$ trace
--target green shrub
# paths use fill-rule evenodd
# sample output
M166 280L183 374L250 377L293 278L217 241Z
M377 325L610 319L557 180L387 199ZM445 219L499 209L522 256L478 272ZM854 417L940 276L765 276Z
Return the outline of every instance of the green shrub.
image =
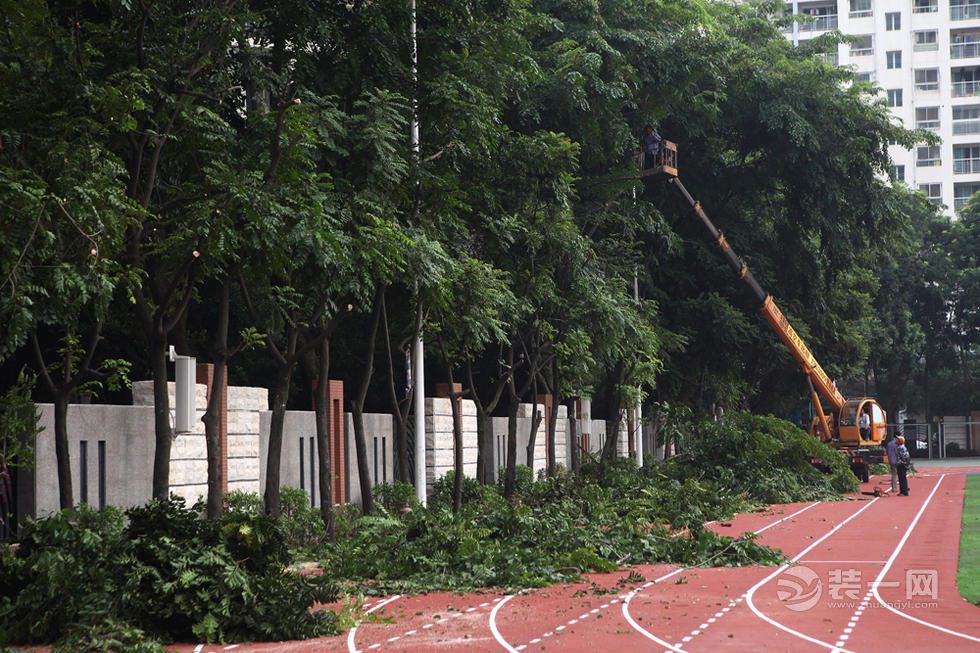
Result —
M414 485L397 481L392 483L384 483L377 485L374 489L374 495L376 503L382 506L390 512L395 513L406 507L413 508L418 505Z
M277 522L263 516L232 510L219 521L203 520L199 508L187 509L182 499L163 500L127 511L128 525L118 510L96 511L84 506L32 523L17 554L0 557L0 585L11 590L0 597L0 627L11 643L45 643L59 641L61 650L102 650L89 643L114 640L145 643L149 652L154 638L164 641L182 640L229 641L299 639L337 632L333 613L308 610L312 604L336 599L336 587L324 577L284 573L290 557L285 534ZM119 650L138 650L137 644L119 645Z

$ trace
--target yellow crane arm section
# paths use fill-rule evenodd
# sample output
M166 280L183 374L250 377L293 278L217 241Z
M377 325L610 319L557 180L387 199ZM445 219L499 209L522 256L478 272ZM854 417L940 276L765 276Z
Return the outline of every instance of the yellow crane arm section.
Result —
M763 290L747 267L732 249L722 233L715 227L698 202L692 197L678 177L674 176L668 181L679 190L733 271L750 291L757 302L759 310L810 380L814 390L830 404L834 415L839 414L846 401L799 335L795 331L769 294ZM814 396L814 404L827 435L832 433L818 401Z
M761 313L791 354L811 380L815 388L830 405L833 413L838 414L845 404L846 400L823 369L812 353L775 303L769 294L759 309Z

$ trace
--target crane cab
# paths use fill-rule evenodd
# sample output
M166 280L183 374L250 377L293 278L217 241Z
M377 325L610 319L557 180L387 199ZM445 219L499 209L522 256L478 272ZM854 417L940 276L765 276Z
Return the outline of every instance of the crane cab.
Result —
M677 158L677 144L671 141L663 140L656 161L648 166L649 162L645 160L646 153L640 151L637 156L637 161L640 171L640 179L646 182L653 181L665 177L678 177Z
M887 431L887 417L885 412L877 401L871 398L857 398L847 400L838 417L838 441L840 445L861 447L879 445L885 440ZM860 426L862 414L868 414L870 427L863 431Z

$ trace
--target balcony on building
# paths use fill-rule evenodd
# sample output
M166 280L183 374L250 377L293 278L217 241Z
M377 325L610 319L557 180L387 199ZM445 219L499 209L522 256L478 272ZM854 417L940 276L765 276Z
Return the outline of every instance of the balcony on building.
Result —
M980 174L980 144L953 145L953 171L955 175L972 174Z
M980 182L967 182L965 183L958 183L954 184L954 210L958 213L965 207L975 193L980 191Z
M872 0L849 0L849 10L848 17L851 19L873 17Z
M856 37L860 40L850 45L850 55L852 58L857 57L871 56L874 54L873 41L873 35L863 35Z
M975 28L968 29L952 30L950 36L950 55L951 59L956 59L975 58L980 57L980 29Z
M808 36L816 33L830 31L838 28L838 20L837 3L833 0L819 0L815 2L799 2L797 15L801 16L802 20L797 23L799 34ZM793 33L793 24L783 26L782 31L788 33ZM784 15L793 15L792 6L787 4L784 11Z
M964 97L972 97L980 95L980 66L969 66L965 67L951 68L951 94L953 98Z
M952 107L953 116L952 127L952 131L953 135L967 135L980 134L980 104L973 105L962 105Z
M938 13L938 0L915 0L913 5L912 12L914 14L921 14Z
M980 0L953 0L950 5L950 21L956 21L980 19Z

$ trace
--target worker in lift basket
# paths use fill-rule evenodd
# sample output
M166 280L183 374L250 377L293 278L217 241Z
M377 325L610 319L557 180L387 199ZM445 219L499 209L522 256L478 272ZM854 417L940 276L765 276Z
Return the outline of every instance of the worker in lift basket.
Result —
M652 125L648 124L644 127L643 135L641 138L641 151L643 155L643 168L648 169L656 167L659 156L660 145L662 140L661 135L656 131Z

